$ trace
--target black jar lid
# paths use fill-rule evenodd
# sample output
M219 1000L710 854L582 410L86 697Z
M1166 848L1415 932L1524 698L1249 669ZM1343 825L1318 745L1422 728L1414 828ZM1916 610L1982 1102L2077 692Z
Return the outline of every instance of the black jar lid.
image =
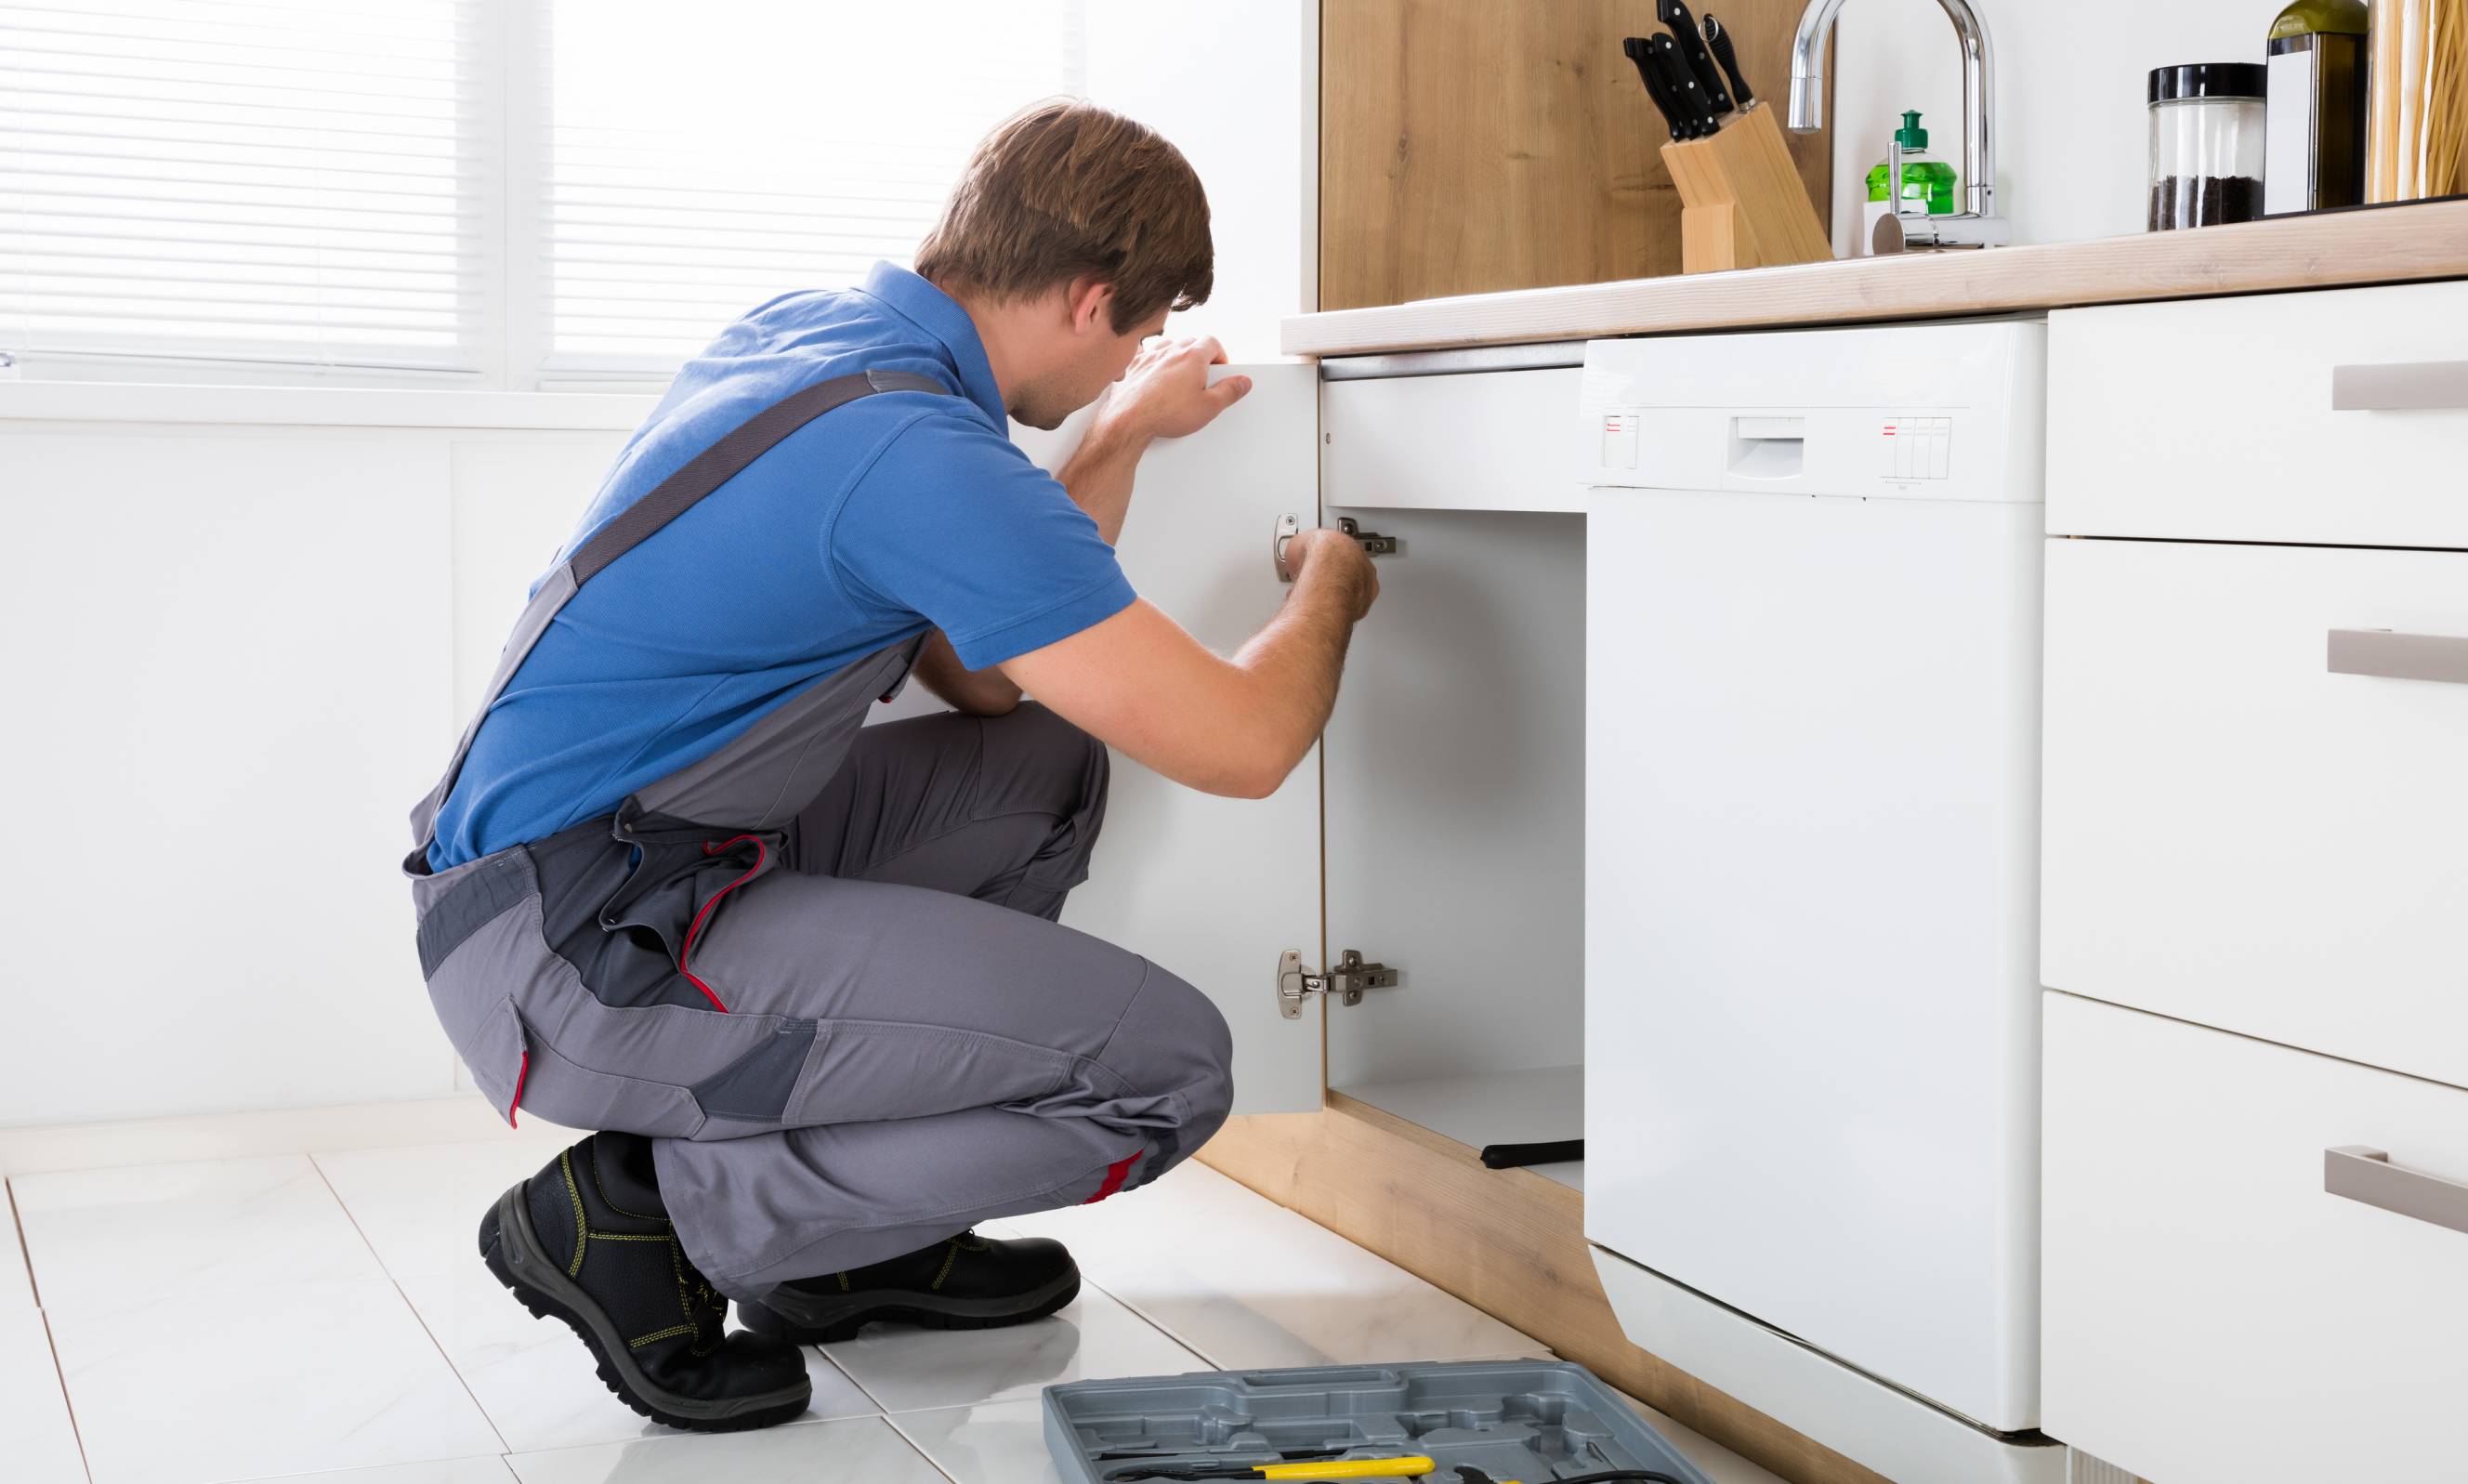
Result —
M2200 98L2263 99L2266 95L2267 68L2262 64L2248 62L2218 62L2177 65L2153 69L2148 76L2147 101L2151 103Z

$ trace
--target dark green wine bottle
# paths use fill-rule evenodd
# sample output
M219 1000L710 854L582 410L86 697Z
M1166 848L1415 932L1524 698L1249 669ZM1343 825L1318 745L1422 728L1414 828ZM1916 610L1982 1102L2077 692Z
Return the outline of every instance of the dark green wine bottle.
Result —
M2279 12L2269 31L2264 215L2282 215L2357 204L2365 198L2368 7L2365 0L2296 0Z

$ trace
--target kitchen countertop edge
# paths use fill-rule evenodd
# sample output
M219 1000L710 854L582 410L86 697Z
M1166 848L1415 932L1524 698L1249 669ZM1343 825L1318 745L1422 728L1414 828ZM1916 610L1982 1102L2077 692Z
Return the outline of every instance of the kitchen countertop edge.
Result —
M1735 329L1794 327L2000 313L2102 304L2205 297L2468 277L2468 200L2446 200L2068 242L1875 258L1480 294L1287 317L1281 324L1281 350L1288 355L1333 356Z

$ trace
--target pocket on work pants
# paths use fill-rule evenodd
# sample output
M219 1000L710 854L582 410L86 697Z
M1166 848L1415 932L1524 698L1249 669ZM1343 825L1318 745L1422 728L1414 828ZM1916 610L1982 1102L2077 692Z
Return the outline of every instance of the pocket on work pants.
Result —
M512 987L529 976L528 966L508 962L510 953L520 953L521 929L536 920L536 907L519 906L499 916L466 939L429 976L426 987L439 1021L476 1085L496 1111L512 1125L523 1092L529 1055L527 1032L513 999Z

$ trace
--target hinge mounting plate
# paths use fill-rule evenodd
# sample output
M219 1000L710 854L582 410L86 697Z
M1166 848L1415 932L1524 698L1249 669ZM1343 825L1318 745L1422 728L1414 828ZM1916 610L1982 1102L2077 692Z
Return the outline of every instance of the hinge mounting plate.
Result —
M1398 986L1402 971L1380 963L1366 962L1359 950L1342 949L1337 967L1322 973L1304 970L1299 950L1284 950L1279 958L1276 985L1281 1014L1287 1018L1299 1018L1305 997L1315 993L1337 996L1344 1006L1360 1005L1364 990Z

